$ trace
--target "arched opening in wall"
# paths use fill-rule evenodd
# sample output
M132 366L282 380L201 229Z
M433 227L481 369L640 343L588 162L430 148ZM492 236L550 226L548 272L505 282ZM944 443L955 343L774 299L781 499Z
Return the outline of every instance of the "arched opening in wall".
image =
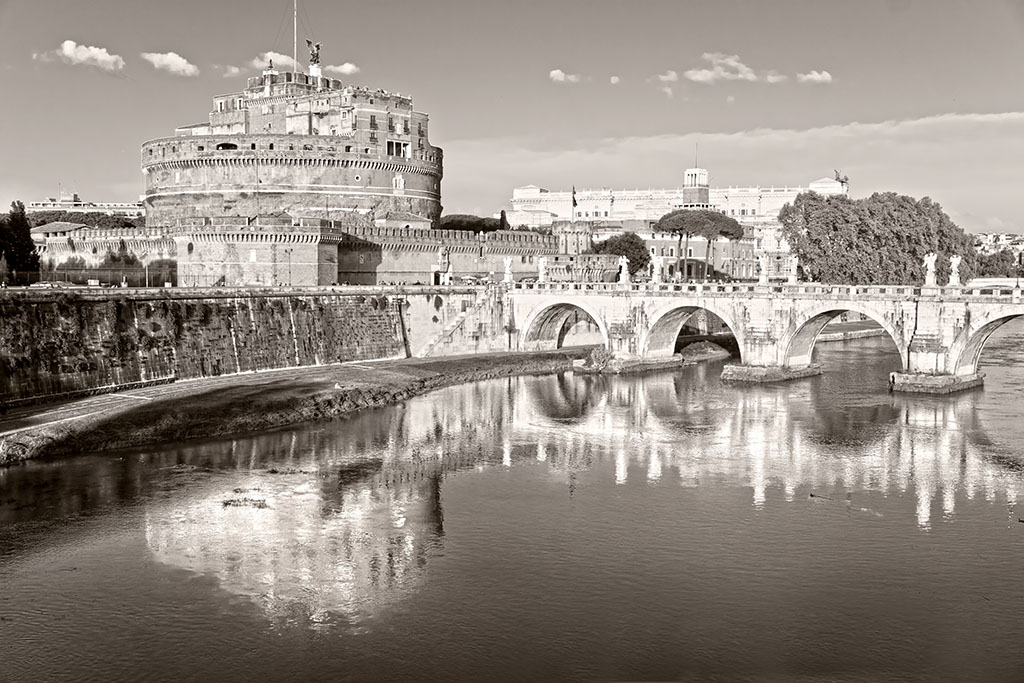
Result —
M594 316L580 307L568 303L552 305L541 311L528 322L522 338L521 346L523 350L534 351L574 347L578 348L593 347L607 348L607 332Z
M694 306L681 306L665 313L654 320L646 336L643 352L644 357L655 358L668 357L681 352L684 356L705 357L709 355L720 355L723 350L734 358L742 360L738 342L730 325L718 315L707 309Z
M218 143L216 147L217 150L238 150L237 144L233 143L223 142L225 143Z
M1010 368L1019 364L1021 339L1024 334L1024 314L1015 314L996 318L984 325L966 339L956 360L955 374L959 376L971 375L987 367ZM986 351L984 367L981 362L983 351Z
M785 366L792 368L804 368L818 363L827 371L839 371L852 373L868 383L885 385L890 372L902 370L905 366L906 349L897 331L884 321L863 312L846 309L833 309L812 314L799 324L789 340L780 340L785 346L782 359Z

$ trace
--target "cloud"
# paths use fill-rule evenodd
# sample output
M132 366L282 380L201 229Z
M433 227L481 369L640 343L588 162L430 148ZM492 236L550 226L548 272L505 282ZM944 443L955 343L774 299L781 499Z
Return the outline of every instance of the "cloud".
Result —
M769 70L764 77L765 82L772 84L780 83L784 82L788 80L789 77L774 70Z
M344 75L351 75L359 72L360 68L356 65L347 61L346 63L339 65L330 65L323 67L323 71L329 73L336 73Z
M241 74L242 70L238 67L231 65L225 65L223 77L227 78L230 77L235 77Z
M620 77L616 76L611 76L609 80L611 85L616 85L620 83L621 81Z
M697 68L688 70L682 75L689 80L700 83L713 84L722 80L734 80L757 81L757 76L754 71L743 63L737 55L728 55L718 52L713 53L704 53L701 58L710 63L711 68Z
M1019 226L1018 190L1019 159L1024 157L1024 111L993 114L944 114L915 119L844 123L805 129L760 128L727 132L694 131L684 134L578 139L562 144L551 138L523 138L449 139L446 143L445 206L455 213L472 204L498 207L508 203L512 188L532 183L555 189L569 186L674 187L680 182L678 158L691 158L695 142L699 143L712 177L712 186L802 186L839 168L851 178L854 196L866 196L875 191L895 191L917 197L929 196L938 201L958 224L969 231L980 231L1000 220ZM956 158L958 167L971 175L973 182L967 183L948 171L950 158Z
M569 74L560 69L554 69L549 72L549 79L554 82L559 83L565 82L570 83L579 83L582 77L578 74Z
M802 73L797 75L797 79L799 83L822 84L827 84L831 83L833 79L830 73L824 70L819 71L813 70L807 73Z
M727 96L726 101L727 103L732 104L736 101L736 99L734 95L731 95Z
M668 99L673 99L674 95L673 87L669 86L659 86L659 91L665 94Z
M275 68L289 70L294 69L298 70L300 68L297 62L294 61L291 56L272 51L269 51L261 53L249 63L249 67L262 70L266 68L271 60L274 62Z
M179 76L191 77L198 76L200 72L197 66L189 62L184 58L174 52L160 53L153 53L145 52L140 55L144 60L149 62L158 70L163 70Z
M655 77L659 82L666 83L671 83L678 82L679 78L677 72L673 70L669 70L665 73L656 75Z
M46 62L58 59L68 64L90 66L112 73L122 71L125 66L125 61L121 56L109 53L106 48L82 45L70 40L64 40L58 49L43 53L33 53L33 59Z

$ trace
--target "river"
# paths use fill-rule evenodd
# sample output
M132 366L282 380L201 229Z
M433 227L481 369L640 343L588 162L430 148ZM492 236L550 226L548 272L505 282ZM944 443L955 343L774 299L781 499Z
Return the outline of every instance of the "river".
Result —
M891 341L877 338L818 345L824 376L777 385L722 385L719 362L639 377L554 376L514 378L453 387L344 419L245 437L25 464L0 471L0 681L620 680L1024 680L1024 509L1024 422L1017 408L1024 397L1024 325L1012 323L992 338L981 359L987 374L985 389L946 397L896 395L887 391L887 373L900 365Z

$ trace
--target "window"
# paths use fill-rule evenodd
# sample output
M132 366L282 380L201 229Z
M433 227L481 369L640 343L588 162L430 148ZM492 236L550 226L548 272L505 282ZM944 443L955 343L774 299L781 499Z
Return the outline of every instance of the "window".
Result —
M418 136L423 136L423 132L422 125L423 124L419 123L417 125L417 132Z
M197 149L199 150L197 151L204 151L205 147L203 145L199 145Z
M237 145L233 143L228 143L219 143L216 147L217 150L237 150Z
M274 150L274 143L269 143L269 148L270 150Z
M393 117L388 116L388 128L389 132L394 132L394 122Z
M409 122L407 119L403 121L403 133L407 135L410 133Z
M347 152L351 152L352 150L351 145L346 145L344 151Z
M370 115L369 128L372 129L377 129L376 116L372 114Z
M222 101L217 101L216 105L217 107L217 111L219 112L223 112L224 110L224 102Z
M251 150L256 150L256 143L251 143L251 147L250 145Z

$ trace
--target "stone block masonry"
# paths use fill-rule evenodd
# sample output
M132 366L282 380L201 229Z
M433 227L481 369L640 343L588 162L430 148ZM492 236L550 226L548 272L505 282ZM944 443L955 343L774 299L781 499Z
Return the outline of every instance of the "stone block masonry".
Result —
M10 402L159 380L196 378L243 372L409 355L399 300L392 301L379 291L298 291L198 289L194 290L81 290L66 292L4 292L0 297L0 396Z

